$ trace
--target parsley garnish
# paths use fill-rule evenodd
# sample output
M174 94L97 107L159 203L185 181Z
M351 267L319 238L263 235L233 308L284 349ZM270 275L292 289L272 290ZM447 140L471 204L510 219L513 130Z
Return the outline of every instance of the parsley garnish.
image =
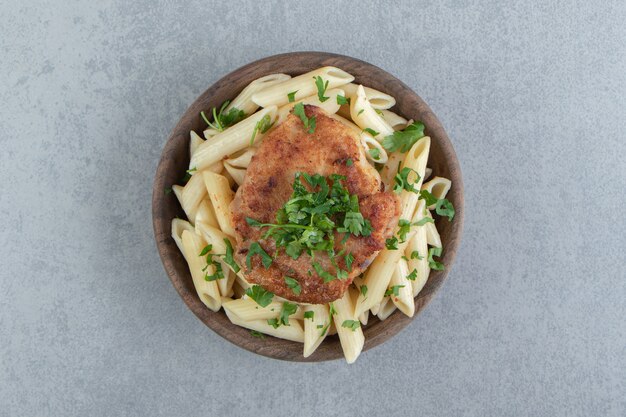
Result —
M226 128L233 125L237 123L245 118L245 113L241 110L234 107L230 109L227 113L224 113L225 109L231 101L225 101L220 108L218 112L216 108L212 108L213 121L214 122L210 123L203 110L200 114L203 119L208 126L221 132Z
M304 312L304 319L309 319L314 320L314 311L308 311Z
M314 76L315 82L315 84L317 88L317 92L320 102L324 102L330 98L330 97L323 96L328 87L329 83L329 81L324 82L324 81L321 76L316 76L315 78Z
M366 128L362 130L364 131L362 132L366 132L370 134L375 137L376 136L380 133L370 128Z
M352 266L354 259L354 257L352 253L351 252L346 255L345 254L344 261L345 259L346 268L350 271L352 270Z
M265 251L258 242L253 242L250 246L246 259L246 264L248 269L251 270L251 260L252 256L257 255L261 256L263 265L266 269L270 267L272 263L272 258Z
M350 158L349 157L346 161L346 166L350 167L353 166L353 160Z
M331 301L329 304L329 313L331 316L336 314L338 312L335 309L334 305Z
M270 129L273 124L271 121L271 118L269 114L267 114L257 122L253 131L250 142L251 147L254 143L255 138L258 132L265 133Z
M411 255L410 256L411 259L415 259L422 260L423 258L419 253L418 251L412 251Z
M373 148L369 149L369 154L371 155L372 159L376 160L376 161L380 159L380 150L377 148Z
M314 268L317 274L323 279L324 283L327 283L336 279L337 279L337 277L329 273L328 271L324 270L322 266L318 263L313 261L312 265Z
M304 173L297 173L293 186L294 191L291 197L276 214L276 223L262 223L251 218L246 218L247 223L252 227L268 228L262 238L273 238L276 243L277 250L282 248L288 256L296 259L304 252L313 257L315 251L326 251L332 259L335 255L334 251L335 241L335 232L345 233L345 239L351 234L355 236L369 236L372 232L371 223L360 214L358 196L351 195L341 182L345 177L331 174L328 178L318 174L312 175ZM318 274L327 282L335 278L333 275L324 271L320 265L314 263L313 266ZM344 279L349 274L337 268L337 278Z
M434 205L437 203L438 199L431 194L428 190L422 190L418 193L420 194L419 199L421 199L425 200L426 206L429 206Z
M385 293L384 296L386 297L392 295L397 297L399 295L399 291L400 289L405 287L405 285L395 285L393 286L388 288Z
M289 104L290 103L295 101L295 96L298 90L291 92L287 94Z
M266 335L262 333L251 329L250 334L253 336L260 339L265 339Z
M403 153L407 152L416 142L424 136L424 124L420 122L414 122L401 131L397 131L383 139L382 146L388 151L392 152L399 151Z
M406 276L407 280L415 281L417 277L417 269L413 269L413 271L411 272Z
M415 183L419 182L421 178L419 174L414 170L408 167L404 167L395 175L394 180L395 184L392 190L396 193L399 194L404 190L411 192L417 193L420 191L415 188ZM416 178L414 182L410 184L408 177L412 171L416 174Z
M360 327L360 321L356 320L344 320L342 324L342 327L352 329L350 330L354 331Z
M453 220L455 214L455 210L452 204L449 200L445 199L439 199L436 204L435 210L437 214L441 216L448 217L449 221Z
M346 97L341 95L337 95L337 99L336 100L338 105L346 105L350 104L350 98L346 98Z
M360 289L360 293L365 297L368 291L368 287L365 285L361 285Z
M286 276L284 278L286 284L292 291L295 295L300 295L301 291L301 287L297 280L293 278Z
M227 238L223 238L224 242L226 246L226 252L224 256L223 257L224 262L230 266L236 274L237 273L241 270L240 269L239 265L235 262L233 255L234 251L231 243L229 239Z
M271 292L266 290L262 287L258 285L253 286L246 289L245 294L252 299L259 305L262 307L267 307L272 301L274 294Z
M434 219L430 217L425 217L420 220L414 223L414 225L418 226L422 226L426 224L427 223L434 223Z
M386 239L385 245L388 250L397 250L398 248L398 239L394 236L391 238Z
M288 302L283 302L279 317L277 321L278 325L282 325L289 326L289 316L295 314L297 310L297 304L293 304Z
M330 320L325 326L322 325L318 325L317 328L321 328L320 336L324 336L328 330L330 326L331 322Z
M444 264L433 259L433 255L434 256L440 257L442 252L442 248L438 248L434 247L429 249L428 254L429 267L434 270L444 270Z
M221 264L213 259L214 256L221 256L209 252L212 250L212 246L213 245L209 244L204 247L199 255L201 257L206 256L206 261L207 265L201 271L206 271L211 264L215 269L214 273L210 275L206 272L204 277L206 281L213 281L224 278L223 270Z
M412 224L410 221L404 219L400 219L398 223L399 228L398 235L400 239L400 243L404 243L406 240L406 235L410 232L410 228Z
M304 109L304 105L300 102L295 105L293 109L293 114L299 117L303 123L306 131L310 134L314 133L316 126L316 117L314 116L310 118L306 116L305 110Z
M364 111L364 109L361 109L357 114L357 116L361 115Z

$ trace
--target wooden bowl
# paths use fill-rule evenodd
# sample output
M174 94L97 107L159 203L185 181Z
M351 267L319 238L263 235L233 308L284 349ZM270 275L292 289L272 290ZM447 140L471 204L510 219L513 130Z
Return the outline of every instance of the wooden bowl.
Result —
M415 314L419 313L431 299L442 284L453 263L460 241L464 215L463 185L459 164L452 145L442 125L425 102L405 84L380 68L352 57L320 52L295 52L268 57L246 65L223 77L202 94L185 112L168 139L156 172L153 188L152 208L154 232L159 253L166 271L179 294L194 314L211 329L232 343L247 350L265 356L283 360L311 362L342 358L343 354L337 335L327 337L314 354L307 358L302 357L302 344L270 337L260 339L252 336L248 330L232 324L222 310L216 313L211 311L202 304L195 291L187 264L171 236L171 220L176 217L186 218L173 193L166 194L164 190L179 182L184 175L189 163L189 130L200 132L206 127L199 115L200 111L216 107L226 100L234 98L244 87L257 78L273 73L285 73L295 76L323 66L336 66L355 76L355 82L371 87L389 94L396 98L397 104L392 110L407 118L422 121L426 127L426 132L432 139L428 166L433 169L433 175L449 178L453 184L447 198L454 204L456 215L452 223L444 219L436 219L444 248L442 261L446 267L446 271L432 271L426 285L415 300ZM384 323L372 316L364 330L365 340L364 351L376 346L391 338L413 320L396 310Z

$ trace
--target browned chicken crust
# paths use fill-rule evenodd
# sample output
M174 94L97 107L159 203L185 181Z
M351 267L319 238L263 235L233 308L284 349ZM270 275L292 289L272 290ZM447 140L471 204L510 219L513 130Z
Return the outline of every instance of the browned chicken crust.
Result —
M237 239L235 254L236 260L242 267L248 281L262 286L267 290L287 299L299 302L317 304L326 303L340 298L353 280L369 265L391 235L397 223L400 210L398 197L394 193L382 192L383 186L378 172L367 162L363 148L354 132L329 116L320 108L313 106L304 106L308 117L315 116L317 127L312 135L306 132L300 119L292 114L280 125L267 134L247 169L245 180L239 188L231 205L232 217ZM247 217L266 223L275 223L276 213L290 197L293 191L292 185L297 172L327 176L337 174L345 176L344 184L351 194L359 196L360 209L365 219L369 219L373 230L370 236L351 237L341 246L342 235L336 237L335 251L339 252L343 248L354 256L354 263L347 279L323 282L311 265L311 257L305 253L295 260L284 254L283 248L268 269L263 266L259 256L252 256L250 271L246 267L246 256L252 243L258 241L268 254L274 255L276 247L272 238L262 239L264 230L246 224ZM335 270L326 252L315 252L315 260L327 271L334 275ZM297 296L285 283L285 276L295 278L301 286L301 293ZM347 269L343 258L338 258L338 267ZM350 167L346 163L350 158L353 162Z

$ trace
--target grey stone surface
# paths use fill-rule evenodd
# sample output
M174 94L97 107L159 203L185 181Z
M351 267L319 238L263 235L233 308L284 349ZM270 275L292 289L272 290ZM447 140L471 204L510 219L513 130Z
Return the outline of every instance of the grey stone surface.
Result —
M626 204L626 7L623 1L540 2L399 2L247 2L105 1L96 2L8 1L0 2L0 223L0 416L164 415L305 416L423 415L428 416L622 416L626 414L626 231L623 208ZM322 50L355 56L381 66L413 87L439 115L456 147L464 173L467 205L464 241L449 279L432 304L401 335L360 357L357 363L293 364L266 359L234 347L203 326L184 306L163 272L153 241L150 213L151 181L166 136L188 104L216 79L239 66L267 55L296 50Z

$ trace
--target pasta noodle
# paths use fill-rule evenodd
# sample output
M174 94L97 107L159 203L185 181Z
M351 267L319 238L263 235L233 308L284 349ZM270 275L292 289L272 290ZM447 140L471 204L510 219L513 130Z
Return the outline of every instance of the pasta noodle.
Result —
M209 281L205 279L205 273L210 275L216 272L213 265L207 265L205 259L199 255L206 244L201 237L185 229L182 233L181 238L183 248L183 252L189 266L195 288L200 299L207 307L213 311L218 311L221 306L221 300L218 287L216 281Z
M367 99L364 90L362 86L358 86L356 94L351 100L350 109L352 119L356 125L363 129L371 129L377 133L376 138L380 140L387 136L393 134L394 130L375 110Z
M372 88L367 87L363 86L364 92L367 99L370 103L373 108L380 110L388 109L392 107L396 104L395 98L389 95L379 91ZM352 97L356 96L359 85L352 83L342 86L346 93L346 97Z
M191 158L190 163L190 169L196 168L197 170L201 170L219 161L228 156L249 146L255 132L257 123L261 121L265 116L269 116L271 124L275 121L277 109L274 105L261 110L240 122L207 140L199 147ZM255 143L259 142L264 134L257 131L254 137Z
M355 312L354 307L349 292L345 292L341 298L332 303L336 312L333 316L333 318L345 357L348 363L353 363L361 353L364 343L364 337L358 316ZM346 322L357 322L359 326L354 329L345 326Z
M339 89L333 89L326 91L325 96L330 97L322 103L317 95L313 95L291 103L286 104L278 109L278 115L276 123L278 125L282 123L297 103L302 103L306 105L313 105L321 108L329 114L335 114L341 106L337 102L337 95L343 95L343 90Z
M290 79L291 77L285 74L273 74L259 78L253 81L246 87L242 91L225 109L227 111L234 108L243 111L245 115L249 115L255 112L260 106L253 101L252 100L252 96L256 93L265 89L273 85L279 84Z
M252 97L252 101L262 107L278 106L279 107L288 103L288 93L296 92L294 97L296 101L317 93L317 89L314 78L320 76L325 82L328 81L328 89L332 89L346 84L354 80L354 77L341 69L334 67L324 67L295 77L290 79L266 88L256 93Z
M189 178L185 186L173 185L172 189L188 219L173 219L171 225L172 238L186 260L199 300L214 312L223 308L231 323L253 331L303 344L303 357L310 357L327 337L338 335L346 361L353 364L364 347L363 326L367 325L371 314L384 321L397 310L411 318L415 313L415 298L426 285L430 272L428 247L442 247L441 238L430 212L438 205L427 206L417 190L426 190L436 199L444 199L452 185L449 179L436 176L427 181L433 171L427 167L431 142L431 137L412 138L405 148L389 146L383 139L397 131L406 129L413 122L390 110L396 103L394 97L377 90L353 83L354 77L339 68L324 67L295 77L284 74L271 74L252 81L223 109L227 112L232 109L242 110L246 117L232 126L213 125L203 131L204 139L192 130L189 139ZM354 280L340 298L328 304L296 303L274 295L261 306L257 300L257 288L248 281L231 256L237 250L230 206L235 194L233 190L244 183L247 171L267 130L283 122L297 103L316 106L348 128L358 137L367 160L379 170L385 189L399 193L401 215L393 236L395 242L379 252L362 274ZM340 105L339 95L348 98L349 104ZM394 140L404 136L396 133ZM323 102L319 96L329 97Z

